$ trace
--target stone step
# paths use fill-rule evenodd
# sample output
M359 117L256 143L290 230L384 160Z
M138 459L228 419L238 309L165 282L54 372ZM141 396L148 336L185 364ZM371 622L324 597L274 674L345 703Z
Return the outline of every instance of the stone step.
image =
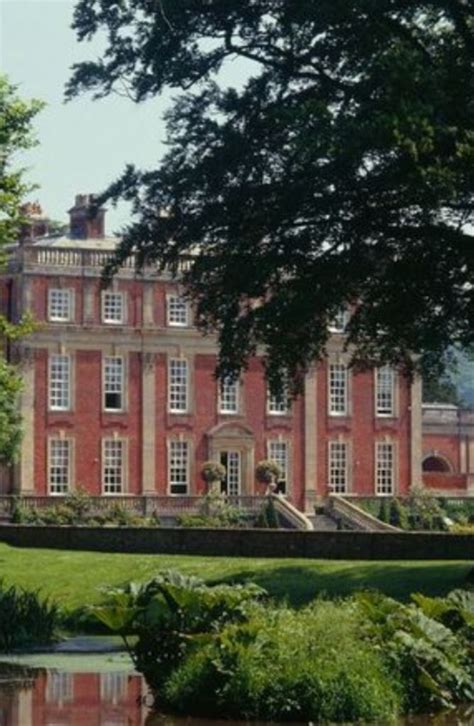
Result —
M338 529L337 523L330 517L325 514L315 514L308 517L312 523L315 531L334 531Z

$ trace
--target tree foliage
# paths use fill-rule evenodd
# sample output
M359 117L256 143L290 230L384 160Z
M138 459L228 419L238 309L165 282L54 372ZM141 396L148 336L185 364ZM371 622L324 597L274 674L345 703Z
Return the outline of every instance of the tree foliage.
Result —
M131 200L137 220L128 227L110 275L130 253L137 252L138 263L154 263L177 271L180 258L192 256L193 263L184 279L196 307L199 326L219 333L221 374L235 374L259 347L265 352L270 382L277 386L283 369L293 378L326 351L329 321L344 306L352 310L347 339L355 365L390 362L411 368L413 353L428 366L437 362L450 344L466 345L474 341L473 183L474 179L474 17L472 3L464 0L190 0L77 0L73 25L81 41L105 30L109 42L102 58L76 65L67 90L68 97L90 90L99 98L115 90L141 102L170 88L181 90L167 116L169 150L154 171L139 171L130 165L102 198ZM235 59L242 63L242 87L226 88L219 73Z
M19 151L27 149L35 143L32 133L32 121L43 105L39 100L24 101L18 97L15 86L11 85L5 76L0 75L0 268L6 263L5 247L17 241L21 226L24 221L21 208L25 195L33 188L23 180L23 170L17 167L16 155ZM21 380L15 367L8 363L0 349L0 462L11 462L17 453L21 437L21 421L17 405L18 396L21 389ZM4 315L0 315L0 342L4 344L9 341L18 339L32 330L31 319L27 316L17 324L13 323Z

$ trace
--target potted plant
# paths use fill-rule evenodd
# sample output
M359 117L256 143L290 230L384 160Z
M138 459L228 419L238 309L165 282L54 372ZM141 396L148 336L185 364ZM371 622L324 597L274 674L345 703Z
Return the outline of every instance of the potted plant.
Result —
M265 494L272 494L276 489L277 481L282 475L282 471L279 465L273 461L269 460L261 460L256 467L256 478L258 482L266 487Z
M213 461L205 461L201 468L201 477L207 483L207 492L214 491L220 492L220 483L226 478L226 468L221 463Z

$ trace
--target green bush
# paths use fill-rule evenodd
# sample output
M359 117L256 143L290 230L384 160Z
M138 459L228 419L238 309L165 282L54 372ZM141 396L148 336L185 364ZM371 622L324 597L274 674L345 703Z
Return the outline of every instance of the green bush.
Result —
M241 510L228 503L226 496L222 493L211 490L204 497L198 514L184 514L177 517L177 525L183 527L233 528L244 526L246 521L245 516Z
M118 503L110 502L111 506L100 512L94 512L92 498L82 490L77 490L67 495L62 502L54 505L37 509L23 505L19 499L14 500L11 513L11 522L19 524L54 525L95 526L126 526L130 527L159 526L159 518L155 512L149 517L141 517Z
M363 623L356 610L344 603L319 602L299 612L285 608L271 609L255 606L248 623L226 626L211 642L191 654L171 675L165 685L162 697L167 707L179 713L190 713L204 717L222 717L244 719L264 719L270 721L336 721L385 720L397 714L399 702L397 686L379 654L362 638Z
M150 686L157 691L172 671L195 645L194 636L199 638L198 643L205 641L208 636L229 622L243 622L247 617L249 604L263 596L266 592L255 585L238 586L224 585L207 586L201 579L186 576L169 570L140 586L132 583L124 588L111 590L104 605L91 610L96 617L113 631L122 635L138 670L144 674ZM127 639L128 634L136 637L132 646Z
M0 580L0 651L7 651L28 646L51 643L55 637L55 633L59 625L60 619L58 607L47 600L41 598L38 592L30 592L14 586L8 586Z
M265 502L260 513L254 523L254 527L259 528L263 528L276 529L280 528L280 523L278 514L273 500L270 496Z
M389 523L393 526L406 530L409 529L409 520L407 508L405 506L399 499L394 498L390 501L389 510Z
M445 514L436 497L429 491L420 487L413 487L410 492L407 502L409 524L411 529L415 530L430 531L442 531L448 529L444 522Z
M93 609L100 621L126 638L135 636L129 647L137 669L144 674L160 708L196 716L314 722L385 721L402 712L431 712L474 699L474 665L471 653L474 643L474 592L458 589L445 598L428 598L417 594L408 606L376 593L361 593L347 600L334 602L320 600L301 610L260 603L263 591L253 586L204 585L201 581L174 573L164 573L143 586L132 585L112 592L105 606Z
M389 523L390 516L389 505L387 498L383 497L380 501L378 517L382 522Z

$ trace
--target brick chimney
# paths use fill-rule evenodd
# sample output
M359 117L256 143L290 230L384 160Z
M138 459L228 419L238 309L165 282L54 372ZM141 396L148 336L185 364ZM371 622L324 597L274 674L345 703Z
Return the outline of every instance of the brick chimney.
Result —
M31 244L37 238L48 234L49 230L49 218L43 212L41 205L37 202L27 202L21 206L20 210L23 218L20 230L20 244L25 245Z
M96 198L94 194L81 194L75 196L75 205L69 210L70 220L70 238L79 240L88 238L101 239L105 237L105 208L100 208L94 207Z

